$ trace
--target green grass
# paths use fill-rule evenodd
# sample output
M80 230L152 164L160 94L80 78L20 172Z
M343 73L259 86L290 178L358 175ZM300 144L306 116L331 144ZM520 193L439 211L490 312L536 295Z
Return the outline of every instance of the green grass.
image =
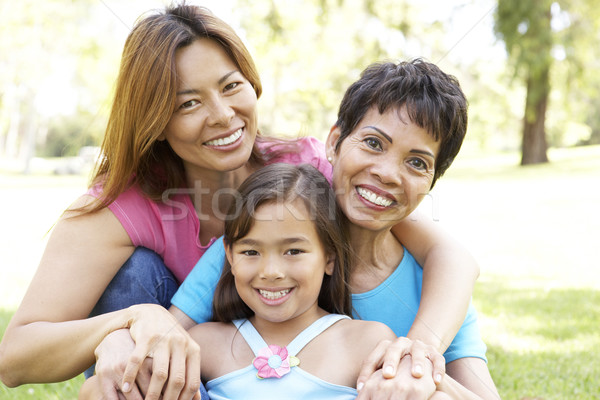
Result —
M600 399L600 273L598 259L598 233L600 229L600 145L580 148L552 150L549 154L552 163L519 168L517 154L491 154L463 153L435 187L432 204L424 204L425 213L433 216L472 251L481 266L481 274L474 293L474 302L479 312L482 335L488 345L489 368L504 400L538 399L551 400L576 399ZM34 272L46 239L46 233L63 208L85 189L85 177L18 176L0 173L0 191L12 194L3 198L6 205L0 212L4 227L0 233L0 252L4 260L0 267L0 336L4 330ZM13 390L0 385L0 399L75 399L82 377L64 383L48 385L27 385ZM16 211L26 209L26 219Z
M503 399L520 399L527 396L548 399L600 399L600 364L597 360L600 355L600 336L597 331L600 324L600 291L591 289L566 289L558 288L547 290L534 287L513 287L504 276L479 282L475 291L476 305L481 317L482 330L488 345L489 367Z

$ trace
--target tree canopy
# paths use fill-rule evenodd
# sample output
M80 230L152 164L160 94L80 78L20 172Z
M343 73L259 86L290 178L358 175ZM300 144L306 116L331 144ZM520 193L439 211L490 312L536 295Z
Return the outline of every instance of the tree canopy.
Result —
M424 58L459 78L470 102L470 122L465 147L475 149L518 150L525 138L522 133L529 123L531 131L540 132L536 156L545 156L546 147L600 142L600 117L596 110L600 105L600 77L594 73L599 67L600 15L592 0L532 1L504 0L464 0L419 2L412 0L229 0L221 2L215 13L230 23L242 36L254 57L263 81L264 91L259 104L260 129L266 134L290 136L311 135L324 138L336 118L337 108L346 87L357 78L361 70L373 61ZM0 157L27 160L34 156L57 156L75 154L80 146L101 142L124 38L133 19L123 14L126 5L135 5L130 11L139 14L162 5L137 0L126 3L62 0L49 0L42 2L0 0Z

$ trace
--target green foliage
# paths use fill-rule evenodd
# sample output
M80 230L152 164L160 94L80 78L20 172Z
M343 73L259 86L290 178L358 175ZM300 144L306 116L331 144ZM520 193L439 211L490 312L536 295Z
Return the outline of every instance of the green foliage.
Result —
M552 0L527 1L513 0L499 0L496 12L495 28L500 38L504 41L507 51L516 64L518 71L522 71L527 75L539 76L552 62L551 51L553 43L553 35L550 26Z
M599 67L600 49L597 44L600 39L600 12L595 1L590 0L530 1L508 0L499 0L495 18L495 30L498 38L504 41L515 75L532 83L529 87L529 100L532 105L549 90L548 85L542 78L550 69L549 83L552 90L549 106L547 125L549 143L554 146L597 143L600 139L600 128L595 100L598 96L598 92L600 77L595 72ZM529 121L533 121L537 116L532 106L528 106L525 114ZM581 124L587 124L588 128Z
M114 46L114 26L106 27L98 20L99 5L91 0L78 1L52 0L43 1L24 0L19 2L2 1L2 23L0 27L0 54L9 55L6 62L0 62L0 155L23 158L34 156L33 147L36 143L43 154L56 153L53 149L44 150L45 143L43 135L46 129L55 130L67 119L79 120L81 125L93 126L93 136L98 136L99 125L105 125L107 109L102 106L108 97L117 67L121 44ZM68 143L70 147L89 140L85 136ZM82 122L85 117L88 121Z
M84 146L99 146L102 131L91 131L90 121L93 121L93 117L86 113L82 112L75 115L69 116L60 116L51 120L47 135L42 142L38 144L39 148L37 154L43 157L53 157L76 156L80 148Z
M259 104L261 132L268 134L294 136L301 134L324 138L336 118L338 105L347 86L358 78L359 73L370 63L384 59L400 59L409 57L402 48L409 34L422 35L425 30L416 21L413 8L408 1L385 0L374 2L362 0L315 0L280 2L254 2L247 0L238 0L240 19L247 43L252 52L263 82L264 92ZM428 31L441 30L437 27L427 27Z

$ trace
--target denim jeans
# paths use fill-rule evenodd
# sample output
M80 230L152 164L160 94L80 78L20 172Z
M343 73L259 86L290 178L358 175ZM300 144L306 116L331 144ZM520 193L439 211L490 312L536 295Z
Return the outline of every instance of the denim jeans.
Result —
M124 309L132 305L146 303L159 304L166 308L170 307L172 298L178 288L178 284L172 273L165 265L161 257L153 251L143 247L138 247L117 273L107 287L90 314L90 317ZM86 379L94 374L94 365L84 372ZM202 385L201 390L202 399L208 399L208 395Z

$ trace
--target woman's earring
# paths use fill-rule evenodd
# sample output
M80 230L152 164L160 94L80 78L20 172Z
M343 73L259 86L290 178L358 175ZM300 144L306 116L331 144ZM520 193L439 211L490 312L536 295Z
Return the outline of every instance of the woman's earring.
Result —
M330 156L328 156L327 159L330 164L333 160L334 159Z

